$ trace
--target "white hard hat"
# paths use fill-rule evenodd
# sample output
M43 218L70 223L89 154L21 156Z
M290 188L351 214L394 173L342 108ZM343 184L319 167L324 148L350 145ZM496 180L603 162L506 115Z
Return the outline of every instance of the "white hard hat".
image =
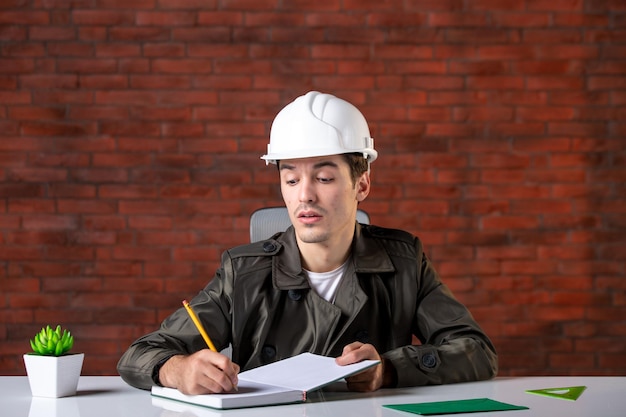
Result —
M374 150L373 143L366 120L360 111L353 104L329 94L324 94L316 91L312 91L297 98L281 110L274 119L271 129L267 153L261 157L267 164L274 163L278 160L332 155L350 153L361 153L369 162L373 162L379 154Z

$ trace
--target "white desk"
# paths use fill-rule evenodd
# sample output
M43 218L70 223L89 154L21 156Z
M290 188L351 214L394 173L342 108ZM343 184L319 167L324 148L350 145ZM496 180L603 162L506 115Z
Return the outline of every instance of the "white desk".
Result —
M408 417L416 415L383 408L383 404L393 404L444 401L484 397L517 405L528 406L529 410L464 414L473 417L496 417L500 416L517 417L556 417L560 416L577 417L626 417L626 377L538 377L500 378L490 381L427 387L387 389L368 394L346 392L342 383L318 393L310 393L307 403L256 408L220 411L152 397L149 392L135 389L127 385L118 377L84 376L80 379L77 396L56 399L36 398L31 396L27 378L18 376L0 376L0 415L8 417L168 417L258 417L262 416L283 417L289 416L316 417ZM588 388L575 402L527 394L524 390L575 386L583 385Z

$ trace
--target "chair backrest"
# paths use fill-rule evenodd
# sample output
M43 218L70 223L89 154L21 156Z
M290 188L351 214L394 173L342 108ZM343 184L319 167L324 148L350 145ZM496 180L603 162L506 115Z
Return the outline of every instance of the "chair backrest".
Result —
M277 232L285 231L291 224L286 207L269 207L259 209L253 212L250 219L250 238L251 242L267 239ZM370 223L369 215L364 211L358 208L356 218L359 223L368 224Z

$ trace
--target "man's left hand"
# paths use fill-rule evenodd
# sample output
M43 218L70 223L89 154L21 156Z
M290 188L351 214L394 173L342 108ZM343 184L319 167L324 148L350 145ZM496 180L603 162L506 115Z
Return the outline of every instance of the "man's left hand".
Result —
M380 364L375 366L355 375L346 378L348 389L353 391L366 392L376 391L383 386L385 371L385 363L373 345L369 344L364 344L360 342L354 342L344 347L341 357L336 358L337 365L346 365L360 362L364 360L381 360Z

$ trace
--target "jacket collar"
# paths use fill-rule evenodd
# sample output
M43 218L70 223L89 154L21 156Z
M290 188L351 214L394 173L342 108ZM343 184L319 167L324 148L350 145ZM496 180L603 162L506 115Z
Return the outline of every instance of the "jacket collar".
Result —
M300 257L293 226L290 226L285 232L275 237L276 241L280 247L277 254L272 259L272 273L274 284L277 288L285 290L310 288L306 275L302 269ZM354 263L354 269L357 274L361 273L368 274L394 272L395 268L390 259L380 240L372 237L360 224L356 222L352 251L352 259Z

